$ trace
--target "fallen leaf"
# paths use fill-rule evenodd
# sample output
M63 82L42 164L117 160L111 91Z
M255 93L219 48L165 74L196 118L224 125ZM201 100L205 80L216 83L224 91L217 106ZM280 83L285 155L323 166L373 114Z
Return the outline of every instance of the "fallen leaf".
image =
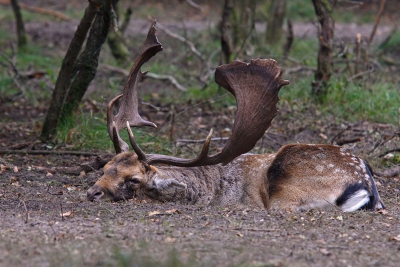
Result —
M400 241L400 234L396 236L397 237L391 236L389 237L388 241Z
M0 174L4 172L7 168L8 167L2 164L0 164Z
M320 251L323 255L328 256L332 254L327 250L328 249L323 248L321 249L320 250Z
M165 211L166 214L172 214L175 213L180 214L182 213L178 210L176 209L173 209Z
M380 209L379 211L378 209L378 213L382 214L383 215L387 215L388 213L388 211L384 209Z
M152 216L159 215L162 213L158 210L156 211L149 212L148 216L151 217Z
M243 234L239 233L237 233L237 236L241 237L245 236Z
M168 237L166 237L164 241L164 242L169 243L174 243L176 240L176 238Z
M50 177L54 175L53 174L49 172L47 172L46 177Z
M343 217L340 215L341 216L337 216L336 219L340 221L343 221Z
M74 212L73 211L69 211L61 214L60 212L60 216L65 217L70 217L74 215Z
M13 170L15 174L16 173L19 171L17 166L14 166Z
M321 133L318 135L325 140L329 139L328 138L325 134Z

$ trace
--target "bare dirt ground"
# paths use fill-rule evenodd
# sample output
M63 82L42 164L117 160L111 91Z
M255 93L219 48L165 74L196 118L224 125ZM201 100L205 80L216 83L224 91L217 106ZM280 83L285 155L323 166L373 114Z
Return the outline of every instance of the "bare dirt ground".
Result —
M328 211L312 210L308 212L270 211L239 207L209 207L180 205L168 203L152 204L132 201L115 203L86 202L86 191L101 175L102 171L94 171L72 176L55 171L51 167L67 167L83 165L95 157L64 155L37 155L3 154L1 158L3 167L0 173L0 266L209 266L397 266L400 261L400 202L399 177L376 177L378 188L388 210L377 212L360 211L352 213L343 213L337 210ZM287 119L288 113L283 106L280 116L274 121L273 126L256 148L262 150L297 140L304 142L325 142L324 135L344 140L362 136L362 141L347 146L357 154L366 154L372 159L384 151L398 145L398 137L378 147L372 154L368 154L381 137L394 134L394 126L364 122L344 125L328 124L323 121L312 130L297 118ZM33 139L38 133L32 120L18 116L21 112L16 108L1 122L0 141L3 149L10 145ZM182 121L211 117L221 118L221 112L205 114L195 111L186 113ZM176 123L177 136L184 136L188 128ZM10 122L10 118L18 118L19 122ZM197 138L197 136L189 133L188 137Z
M86 202L86 191L101 175L102 171L93 171L77 175L65 174L52 170L52 167L79 166L92 159L96 156L1 154L0 159L0 226L0 266L400 266L400 177L376 177L379 191L387 209L379 212L365 212L343 213L337 210L326 211L316 210L305 212L256 210L252 208L187 206L168 203L151 204L132 201L113 203ZM395 126L369 122L333 123L335 118L320 118L315 110L311 109L297 113L283 102L279 102L281 112L264 138L258 143L254 152L276 150L282 145L290 142L327 143L334 139L338 142L358 138L362 141L345 145L355 153L369 159L376 170L384 170L379 155L390 149L394 149L399 142L399 137L388 140L397 130ZM43 107L31 106L27 103L16 106L10 103L0 105L0 150L8 149L17 144L34 141L38 135L45 111ZM199 105L198 109L186 111L176 122L175 136L199 139L196 129L187 128L187 124L197 124L206 129L214 127L217 132L222 132L231 122L232 110L218 111ZM56 32L44 42L52 42L61 47L66 46L75 28L69 26L61 27L52 25L51 30ZM33 37L36 32L42 38L46 38L46 25L27 24L28 33ZM168 114L158 114L157 119L163 120ZM93 154L102 154L102 150ZM144 112L152 113L151 109ZM147 31L147 24L143 29Z

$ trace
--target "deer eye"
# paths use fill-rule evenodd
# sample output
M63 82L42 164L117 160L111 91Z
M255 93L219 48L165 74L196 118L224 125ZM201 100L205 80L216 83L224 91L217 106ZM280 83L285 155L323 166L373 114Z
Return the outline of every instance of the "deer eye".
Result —
M134 184L139 184L140 182L141 181L137 178L134 178L129 181L132 182Z

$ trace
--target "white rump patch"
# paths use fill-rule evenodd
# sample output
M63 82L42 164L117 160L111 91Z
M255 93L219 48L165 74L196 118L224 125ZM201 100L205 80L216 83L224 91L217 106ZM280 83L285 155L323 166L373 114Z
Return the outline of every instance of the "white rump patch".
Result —
M345 212L349 212L356 211L367 203L369 202L369 198L368 191L364 189L358 191L349 198L341 207L342 211Z

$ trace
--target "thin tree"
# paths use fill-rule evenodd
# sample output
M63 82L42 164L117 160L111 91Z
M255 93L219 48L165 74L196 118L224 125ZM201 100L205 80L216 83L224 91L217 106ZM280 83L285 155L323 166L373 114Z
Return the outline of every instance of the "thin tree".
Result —
M221 45L223 57L222 60L221 64L226 64L230 62L233 52L232 29L232 20L233 4L233 0L225 0L222 15L222 20L220 25L221 39Z
M328 83L332 74L333 63L332 56L332 41L334 33L334 21L330 14L332 10L328 1L329 0L312 0L317 17L320 24L319 35L318 65L314 76L314 80L312 84L312 94L318 102L322 102L325 98L327 94L328 90Z
M19 3L18 0L11 0L11 3L15 18L16 24L17 39L18 47L21 47L25 46L28 42L28 38L26 33L22 16Z
M77 107L89 84L94 77L98 63L98 57L100 53L101 47L106 38L110 24L111 0L92 0L88 5L68 49L62 64L56 83L49 109L42 128L42 132L40 138L41 141L46 141L52 138L57 131L60 121L67 122L71 120L72 114ZM85 49L80 56L79 53L90 28L90 32L86 44Z

